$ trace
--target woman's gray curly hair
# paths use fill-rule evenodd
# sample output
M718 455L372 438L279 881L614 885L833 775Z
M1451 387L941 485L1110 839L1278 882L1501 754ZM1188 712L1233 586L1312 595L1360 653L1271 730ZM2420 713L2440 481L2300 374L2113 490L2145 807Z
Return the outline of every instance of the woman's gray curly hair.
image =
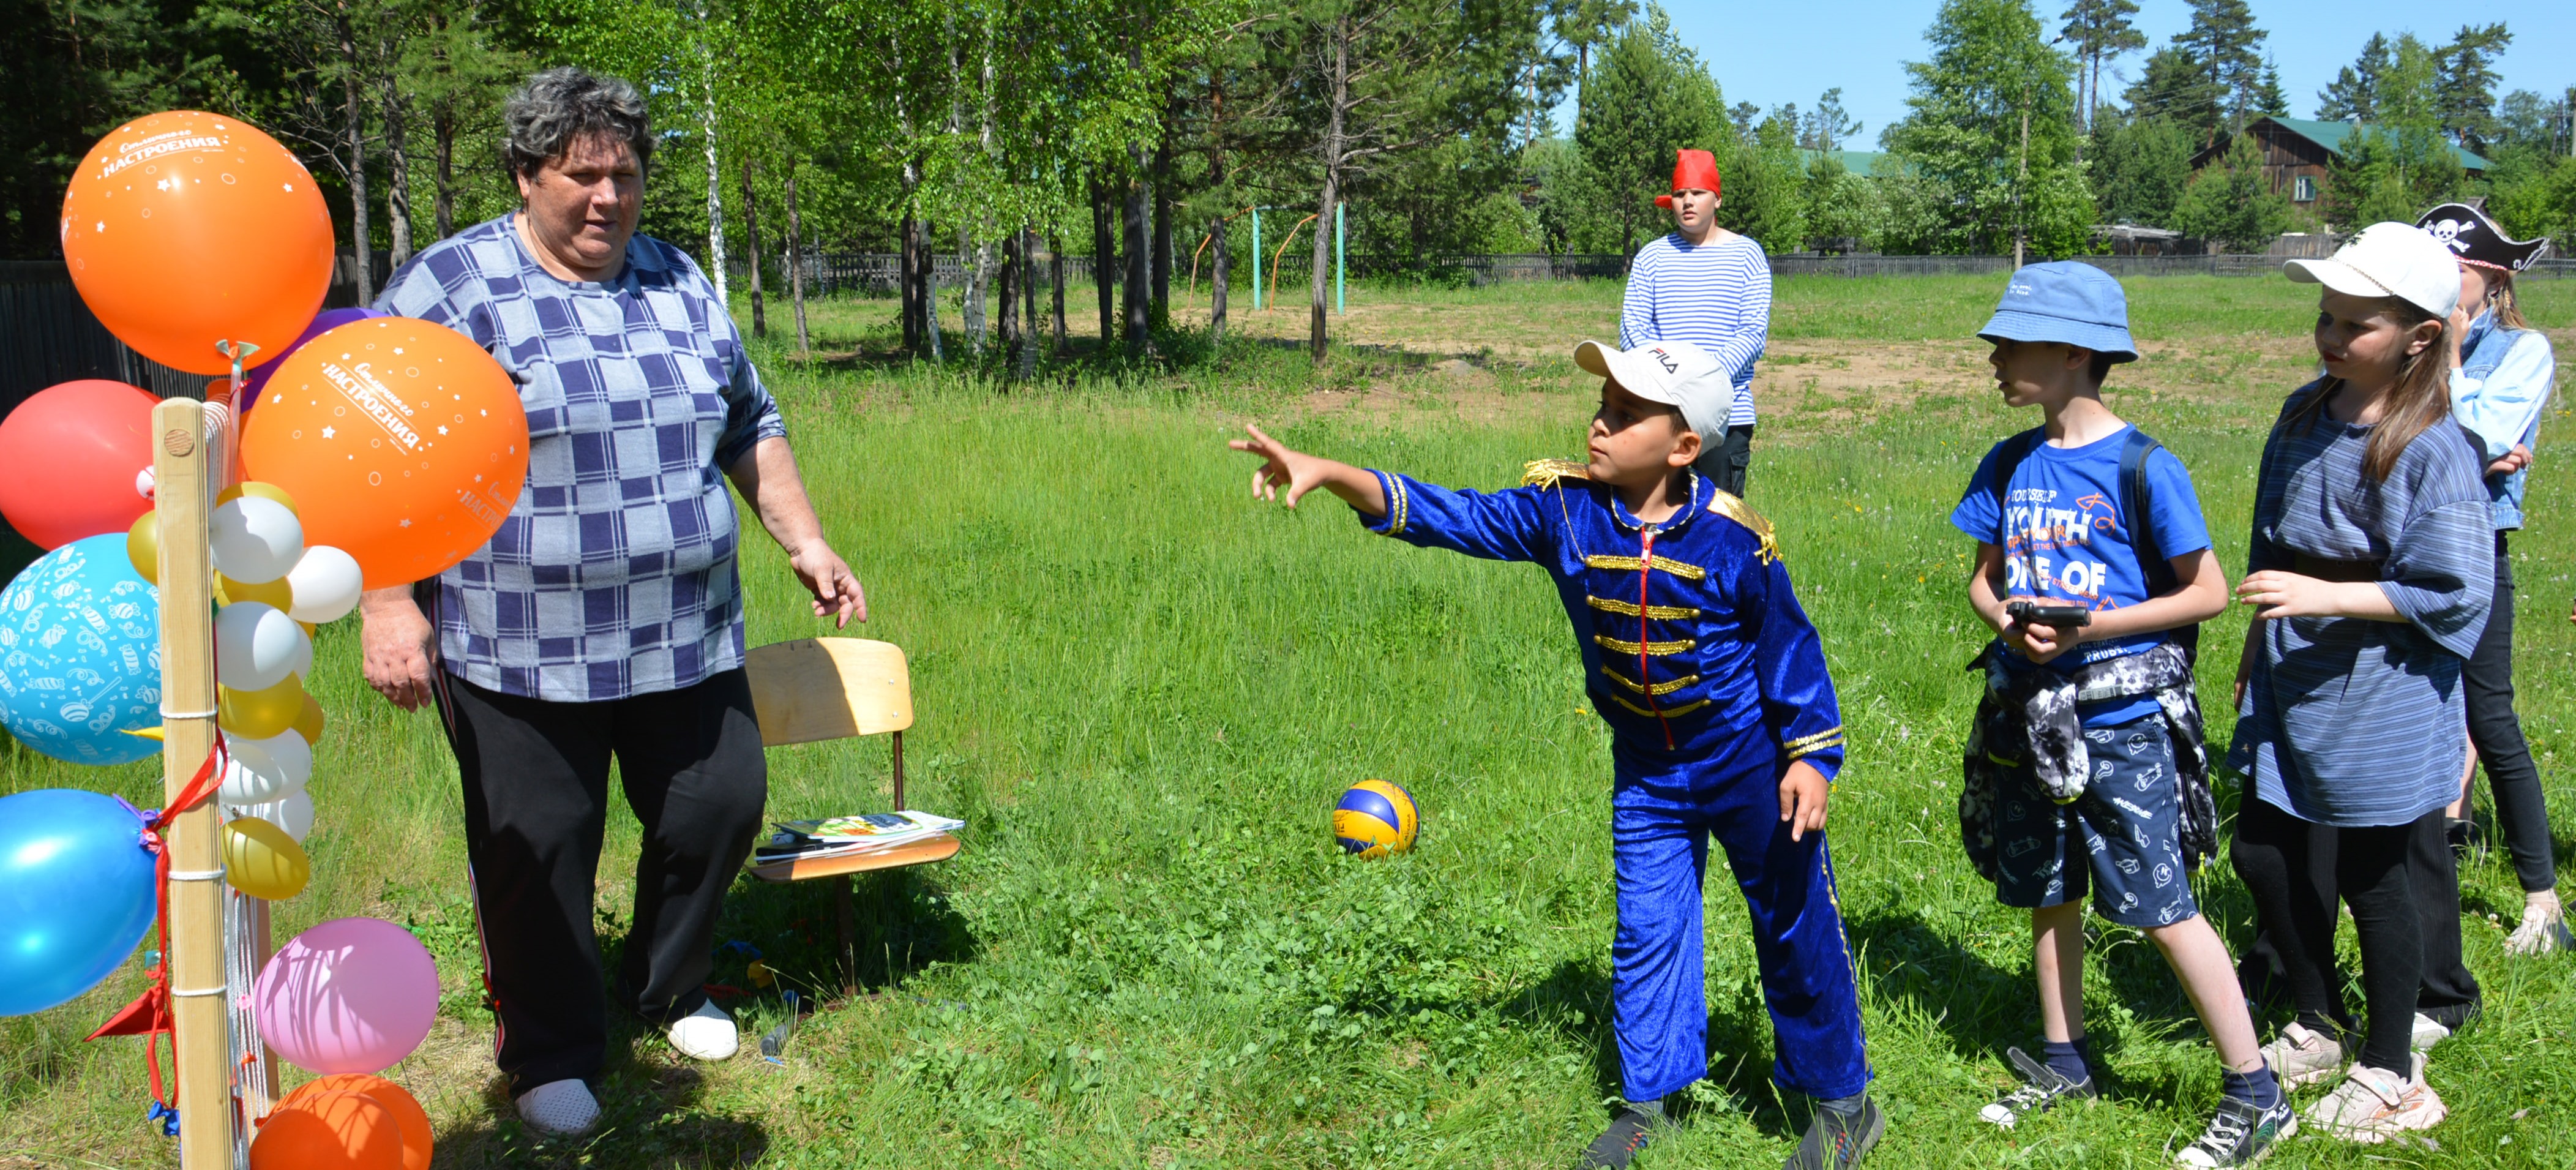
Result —
M538 72L509 96L505 109L504 159L516 176L533 177L546 163L562 159L579 138L596 134L626 143L642 169L648 167L654 144L647 107L637 88L621 78L594 74L577 66L562 66Z

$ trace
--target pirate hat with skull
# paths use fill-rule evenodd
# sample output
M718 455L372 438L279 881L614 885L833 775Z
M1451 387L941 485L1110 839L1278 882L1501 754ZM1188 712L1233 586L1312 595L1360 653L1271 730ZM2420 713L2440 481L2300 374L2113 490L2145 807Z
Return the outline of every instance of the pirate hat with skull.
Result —
M2507 272L2519 272L2546 253L2550 242L2545 237L2527 241L2515 241L2506 236L2481 210L2463 203L2445 203L2424 213L2415 224L2448 247L2461 262Z

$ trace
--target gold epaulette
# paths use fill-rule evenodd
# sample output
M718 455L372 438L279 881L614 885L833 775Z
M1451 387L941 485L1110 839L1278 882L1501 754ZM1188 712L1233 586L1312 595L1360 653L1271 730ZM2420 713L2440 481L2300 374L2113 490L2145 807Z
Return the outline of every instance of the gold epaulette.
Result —
M1531 461L1524 465L1523 486L1555 487L1564 478L1588 480L1588 464L1571 460L1550 458Z
M1759 558L1767 565L1780 557L1772 523L1749 508L1741 498L1723 491L1713 490L1708 510L1735 522L1753 533L1759 540Z

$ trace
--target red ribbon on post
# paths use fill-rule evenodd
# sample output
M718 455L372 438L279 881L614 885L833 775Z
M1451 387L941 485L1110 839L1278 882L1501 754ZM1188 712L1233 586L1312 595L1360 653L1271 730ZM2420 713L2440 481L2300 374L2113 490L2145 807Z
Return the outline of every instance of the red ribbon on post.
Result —
M146 1038L146 1060L151 1094L157 1106L165 1100L156 1036L170 1035L174 1066L176 1061L176 1045L170 997L168 964L169 853L161 834L181 814L201 805L219 791L228 757L219 733L203 763L172 805L151 817L142 831L142 845L155 855L157 922L160 961L146 970L147 986L142 994L84 1039L137 1035Z

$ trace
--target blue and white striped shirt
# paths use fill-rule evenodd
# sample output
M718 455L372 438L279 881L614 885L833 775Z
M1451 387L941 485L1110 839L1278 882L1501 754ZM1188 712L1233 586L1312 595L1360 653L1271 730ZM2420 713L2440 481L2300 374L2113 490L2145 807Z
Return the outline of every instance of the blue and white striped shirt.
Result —
M1750 389L1757 361L1765 349L1772 296L1771 274L1762 246L1748 237L1730 233L1705 245L1690 245L1676 232L1645 244L1632 261L1621 309L1619 344L1624 350L1657 340L1689 341L1711 352L1721 367L1733 370L1734 402L1727 420L1728 426L1751 426L1756 420Z

